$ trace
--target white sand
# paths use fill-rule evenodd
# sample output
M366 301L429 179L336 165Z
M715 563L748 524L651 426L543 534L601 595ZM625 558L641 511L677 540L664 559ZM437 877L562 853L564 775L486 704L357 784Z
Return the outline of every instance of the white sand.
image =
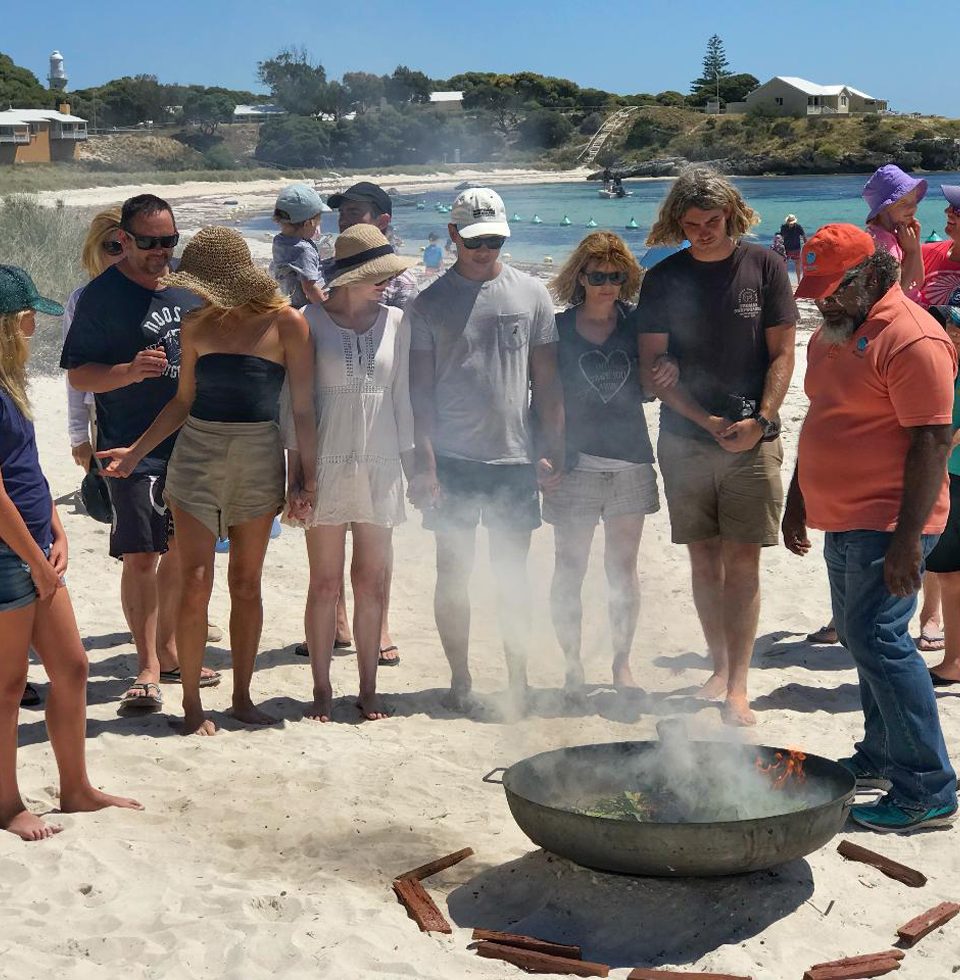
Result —
M537 850L518 830L500 788L480 781L486 771L546 749L572 744L652 737L658 718L693 706L659 699L639 716L609 689L597 689L583 715L566 712L557 693L563 670L547 614L552 532L536 532L530 565L534 582L532 682L541 692L537 714L512 725L465 720L438 705L448 675L432 619L433 542L415 517L397 533L392 628L404 660L398 669L381 669L381 684L397 714L387 721L360 724L352 701L358 680L352 655L335 659L336 723L320 726L301 720L301 703L309 694L308 664L291 652L300 635L307 566L302 535L287 528L270 546L265 569L265 623L254 693L285 721L275 730L242 731L224 717L231 681L226 643L213 647L209 662L225 671L224 684L204 697L224 730L213 739L182 739L170 730L167 715L119 720L115 706L135 667L119 604L119 566L106 557L107 528L76 512L71 495L80 479L68 453L62 381L47 378L34 385L41 455L71 540L70 588L91 659L89 757L95 784L140 798L148 810L65 816L65 831L51 841L31 845L0 833L0 893L5 911L0 950L0 976L22 978L268 977L508 978L522 973L467 951L471 926L502 928L584 945L584 957L611 964L619 980L634 966L675 965L776 980L798 977L809 963L890 947L897 925L938 902L960 898L960 851L955 830L902 838L847 834L927 873L930 883L913 890L836 855L834 844L775 872L706 881L634 879L591 872ZM801 560L776 547L763 555L764 597L751 688L761 724L744 738L835 757L847 753L862 727L854 672L841 647L811 648L799 640L828 617L826 577L818 555ZM690 688L705 678L701 636L692 604L685 551L670 544L665 510L650 519L640 554L645 605L635 647L635 672L656 693ZM427 883L455 927L452 938L420 934L390 893L390 879L401 871L467 845L477 856ZM505 674L483 541L475 582L473 663L480 692L501 691ZM34 811L55 806L57 778L39 710L21 712L21 784ZM586 587L585 658L588 682L609 682L609 648L598 547ZM936 980L953 975L960 965L960 919L907 953L899 978ZM796 384L784 412L789 475L804 399ZM715 706L685 716L698 736L729 737ZM226 561L220 557L212 613L216 623L227 624ZM955 697L941 698L949 744L955 745L960 725ZM164 688L170 715L178 714L178 688ZM46 693L42 670L31 666L31 679Z

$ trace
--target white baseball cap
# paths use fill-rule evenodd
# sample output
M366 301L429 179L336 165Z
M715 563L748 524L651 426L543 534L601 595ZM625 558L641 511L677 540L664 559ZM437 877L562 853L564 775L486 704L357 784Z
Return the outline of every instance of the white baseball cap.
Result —
M470 238L488 235L510 237L510 231L506 216L504 203L496 192L488 188L470 188L461 193L454 202L450 215L450 222L455 225L461 237Z

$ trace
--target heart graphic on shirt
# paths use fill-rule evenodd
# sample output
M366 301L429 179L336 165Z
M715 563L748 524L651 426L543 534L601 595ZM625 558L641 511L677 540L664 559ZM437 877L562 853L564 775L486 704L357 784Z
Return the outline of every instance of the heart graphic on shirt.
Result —
M591 350L582 354L579 359L579 366L584 377L590 385L598 394L604 404L609 403L625 385L630 374L631 367L628 355L622 350L615 350L608 355L600 350Z

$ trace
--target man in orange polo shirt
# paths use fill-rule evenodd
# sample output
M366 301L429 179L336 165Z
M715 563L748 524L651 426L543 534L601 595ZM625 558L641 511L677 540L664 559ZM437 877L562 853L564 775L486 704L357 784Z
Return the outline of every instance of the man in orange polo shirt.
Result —
M797 468L789 489L782 526L785 546L799 556L809 552L808 525L826 532L824 549L838 634L856 662L865 721L863 739L842 763L856 775L858 787L889 790L877 805L853 807L850 815L859 824L881 832L899 832L951 823L957 814L956 777L947 755L930 675L908 632L926 558L945 526L949 505L945 462L950 450L956 351L940 324L901 293L898 262L883 250L876 250L871 236L851 225L833 224L820 229L802 248L804 275L795 296L815 300L823 320L809 342L805 388L811 404L800 435Z

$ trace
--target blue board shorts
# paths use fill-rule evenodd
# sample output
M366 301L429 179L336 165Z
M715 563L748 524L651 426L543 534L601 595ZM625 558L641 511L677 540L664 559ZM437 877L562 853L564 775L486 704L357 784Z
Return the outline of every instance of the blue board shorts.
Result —
M4 543L0 541L0 613L12 611L27 606L36 601L38 595L27 563L15 552ZM49 547L45 552L49 554Z

